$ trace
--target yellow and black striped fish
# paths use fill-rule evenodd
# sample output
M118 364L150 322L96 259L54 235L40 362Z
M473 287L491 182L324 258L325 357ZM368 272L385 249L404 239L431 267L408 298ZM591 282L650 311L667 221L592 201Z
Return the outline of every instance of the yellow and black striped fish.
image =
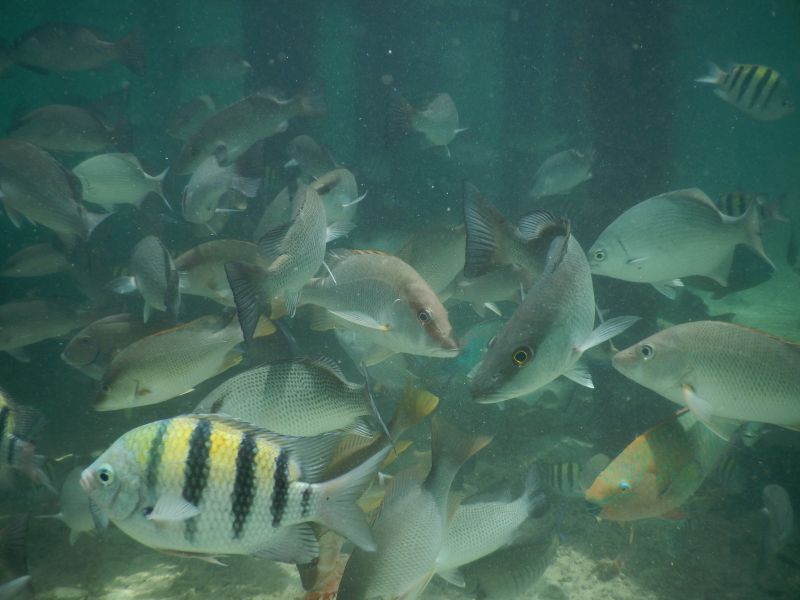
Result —
M46 458L35 454L35 446L29 439L41 421L41 416L38 411L30 407L17 405L6 391L0 388L0 472L10 467L23 473L36 483L42 484L55 491L43 469Z
M558 495L569 498L581 498L597 476L610 462L609 458L603 454L596 454L584 463L570 462L549 463L545 462L538 463L539 473L549 487Z
M785 79L775 70L767 66L747 64L738 64L733 66L726 72L713 63L709 63L709 73L695 81L716 85L715 94L749 115L760 120L775 120L786 116L794 111L794 105Z
M81 474L81 483L100 512L131 537L148 546L170 552L203 557L228 554L250 554L286 562L308 563L318 555L318 543L309 522L314 521L338 532L366 550L374 550L375 545L365 519L356 502L373 477L388 451L388 446L348 473L327 481L314 482L326 466L331 450L340 438L334 434L300 439L278 435L220 415L187 415L146 424L123 435Z
M715 202L720 211L729 216L734 217L739 217L745 214L747 210L752 203L756 203L757 208L762 224L770 221L791 222L780 211L780 198L772 202L768 202L763 196L741 191L735 191L726 193Z

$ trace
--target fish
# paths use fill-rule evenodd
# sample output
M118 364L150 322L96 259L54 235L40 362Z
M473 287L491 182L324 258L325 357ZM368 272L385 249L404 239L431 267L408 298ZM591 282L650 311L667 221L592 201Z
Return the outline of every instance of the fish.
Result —
M623 213L604 230L589 250L588 257L592 273L627 281L649 283L669 297L675 298L675 287L681 287L680 278L696 275L708 277L723 286L727 286L735 249L738 244L744 244L774 270L774 265L766 254L761 241L761 225L757 207L754 203L741 217L730 217L721 213L707 195L696 187L664 193L640 202Z
M138 291L144 300L143 321L147 323L153 309L166 312L176 321L180 306L180 284L178 271L169 251L157 237L151 235L140 240L134 248L130 259L129 276L122 276L111 281L108 286L116 292L122 294Z
M575 188L592 177L592 170L593 157L592 153L582 153L572 148L557 153L547 158L535 173L530 195L535 198L567 194Z
M329 150L315 141L311 136L303 134L292 139L287 146L286 153L291 159L285 163L284 168L298 167L305 178L312 181L340 167Z
M243 350L237 347L242 341L239 324L236 319L225 322L222 318L208 315L179 326L146 336L132 343L115 355L110 365L103 374L100 390L95 400L94 409L100 411L118 410L155 404L192 391L196 385L241 362ZM274 326L268 321L262 319L255 333L256 337L274 333Z
M572 461L556 463L539 462L537 465L543 479L556 494L568 498L583 498L586 491L591 485L602 470L606 468L610 462L609 457L603 454L596 454L586 461L582 463Z
M765 224L770 221L774 221L786 223L790 223L790 220L780 212L781 197L772 202L768 202L764 196L740 191L733 191L725 194L715 201L716 205L722 213L732 217L739 217L745 214L750 205L754 203L756 204L761 221Z
M66 153L95 153L102 152L116 146L121 139L122 132L107 124L92 112L81 107L61 104L54 104L38 108L23 116L13 124L8 134L10 138L31 143L45 150Z
M401 132L406 131L415 132L422 135L425 147L447 147L459 133L463 132L467 128L459 128L459 116L457 108L451 96L446 93L439 93L422 109L415 108L396 91L392 91L390 97L389 116L390 128Z
M290 100L279 100L270 95L258 93L246 97L220 110L209 117L188 139L181 150L171 170L176 175L186 175L196 170L203 161L210 156L215 156L220 166L230 165L258 141L286 130L290 119L296 117L314 117L324 114L325 107L320 90L316 84L312 84Z
M708 74L694 80L697 82L715 85L714 94L756 120L770 121L780 119L794 112L795 108L787 82L778 71L763 65L737 64L724 71L710 61Z
M181 294L205 297L225 306L236 306L226 276L224 263L235 261L252 264L259 264L263 260L259 257L257 244L233 239L222 239L209 241L194 247L177 256L174 261L178 273Z
M441 298L444 292L464 269L464 261L466 238L466 233L463 226L455 227L436 227L419 229L413 232L400 249L396 252L396 256L414 269L430 286Z
M463 464L491 441L490 437L462 433L439 416L432 420L432 467L422 482L415 477L395 478L387 492L383 506L372 528L377 548L374 554L355 549L346 565L337 595L338 600L350 600L380 598L416 598L421 594L435 573L437 558L447 538L448 500L453 479Z
M192 47L184 52L179 61L178 67L181 75L189 78L222 81L242 78L252 71L252 66L232 47L218 45Z
M525 298L491 343L481 362L470 374L470 391L474 400L480 403L495 403L529 394L541 388L562 375L583 386L593 387L590 371L579 361L585 351L619 334L637 321L637 317L617 317L607 320L594 329L595 303L592 282L588 264L578 241L571 235L569 221L553 219L540 225L539 242L548 237L552 240L545 259L545 269L526 293Z
M458 345L454 338L446 310L428 284L408 265L396 257L376 251L336 250L327 260L331 272L329 276L312 280L303 288L300 303L313 305L324 309L315 315L312 327L318 330L335 329L348 329L358 331L362 340L378 346L385 351L377 360L365 360L370 365L398 352L427 356L451 357L458 354Z
M31 440L44 423L43 417L39 411L31 407L17 404L8 392L0 387L0 473L12 469L23 474L35 484L43 485L52 491L54 491L48 475L45 470L46 457L36 454L36 446Z
M514 500L500 500L481 502L465 502L460 504L447 524L447 532L445 541L436 559L436 574L451 583L463 587L465 582L459 568L490 554L508 545L514 541L522 524L530 518L546 513L548 503L536 470L531 470L528 475L523 492Z
M80 181L71 173L65 169L47 152L27 142L13 139L1 139L0 144L0 200L8 216L17 227L21 226L23 217L32 223L44 226L58 233L87 240L97 225L106 218L107 214L97 214L87 211L81 203L82 193Z
M29 30L17 39L10 48L10 56L18 64L31 70L64 73L100 69L117 60L136 74L143 74L145 69L145 58L143 49L139 43L137 30L115 43L103 39L95 32L85 26L62 23L48 23Z
M198 168L192 174L189 181L183 191L181 202L182 214L185 220L191 223L202 224L208 223L218 212L228 212L229 209L220 209L221 197L231 190L235 190L249 198L255 197L261 184L261 178L246 177L237 173L235 164L220 166L214 156L210 156L201 162Z
M169 208L162 186L167 170L158 175L152 176L145 172L137 158L133 154L109 153L94 156L82 162L73 168L72 172L81 182L84 200L111 210L120 205L129 204L139 208L146 197L151 194L159 196Z
M213 94L203 94L192 98L179 105L172 117L166 131L168 135L178 140L185 141L212 115L217 111L217 100Z
M205 397L193 410L198 414L220 413L228 415L284 435L309 437L336 430L370 436L373 427L364 419L371 416L381 423L367 386L348 381L337 362L329 357L307 357L273 362L239 373L224 382Z
M62 485L59 502L60 510L57 514L49 515L41 515L36 518L43 519L55 519L61 521L70 529L69 540L70 545L74 545L82 533L94 534L97 530L97 524L90 505L90 499L80 485L80 481L83 467L76 467L68 473Z
M591 512L606 520L627 521L660 517L668 518L679 515L678 509L694 494L714 467L728 444L695 418L691 413L683 409L635 438L597 477L586 492L585 499Z
M335 436L296 438L278 435L231 418L215 415L185 415L141 425L121 436L82 473L81 484L101 513L132 539L152 548L200 557L234 554L255 555L266 559L305 564L316 558L320 550L309 522L317 522L345 536L368 553L376 546L363 514L355 502L372 479L390 448L386 447L353 470L332 480L317 480Z
M154 326L143 323L133 315L129 313L122 313L104 317L89 324L75 335L67 344L62 352L61 357L63 361L93 379L100 381L116 355L124 348L148 334L154 333Z
M0 277L18 278L37 277L69 271L73 268L73 263L65 252L49 243L42 243L27 246L10 256L0 270Z
M470 304L476 314L482 318L488 317L488 311L498 316L503 316L497 302L511 302L518 304L522 301L525 291L530 288L534 280L529 271L512 264L498 267L480 276L467 278L462 274L455 278L442 294L451 303L457 303L462 302Z
M7 352L27 363L24 348L44 340L60 337L88 324L98 317L98 310L76 310L52 301L36 299L5 303L0 306L0 351Z
M782 340L769 334L735 324L718 321L697 321L677 325L661 331L617 353L611 360L614 368L628 378L678 404L689 408L696 417L713 429L719 426L718 419L736 422L758 422L800 429L800 405L797 401L797 391L800 387L800 345Z
M308 186L299 187L292 200L292 216L290 221L266 233L258 242L259 255L270 262L267 268L233 261L225 263L227 278L234 297L245 341L249 342L258 317L261 301L271 303L275 298L282 297L289 317L294 316L302 288L319 270L324 260L327 243L349 232L350 226L328 227L322 202L317 192Z
M767 484L762 491L762 499L763 505L760 511L764 522L764 528L761 541L761 548L759 556L758 571L763 572L773 558L785 547L793 532L793 510L790 496L782 486L775 484Z

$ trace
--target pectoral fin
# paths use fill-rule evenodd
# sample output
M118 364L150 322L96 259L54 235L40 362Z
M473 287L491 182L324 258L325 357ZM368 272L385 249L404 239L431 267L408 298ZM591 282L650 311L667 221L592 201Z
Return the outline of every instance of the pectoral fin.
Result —
M146 515L146 519L159 523L166 523L183 521L198 516L200 512L199 508L182 497L178 496L165 495L160 497L150 513Z

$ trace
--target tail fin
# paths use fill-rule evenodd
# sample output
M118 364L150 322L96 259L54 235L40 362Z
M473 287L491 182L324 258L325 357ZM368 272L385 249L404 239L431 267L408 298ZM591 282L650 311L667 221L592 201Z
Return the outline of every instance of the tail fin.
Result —
M81 208L84 227L84 240L88 240L98 225L114 213L93 213Z
M127 36L116 43L119 61L137 75L144 75L146 68L145 52L140 40L142 30L136 29Z
M249 344L255 333L260 314L260 289L265 277L265 271L258 266L242 262L233 261L225 263L225 270L228 282L233 294L239 320L245 342Z
M708 69L708 73L704 76L695 79L695 81L701 83L716 84L720 82L725 73L714 63L710 61L707 63Z
M491 442L493 437L463 432L449 423L442 417L438 415L432 419L431 444L432 442L432 466L424 485L431 490L435 497L441 498L446 496L457 472L468 459Z
M761 220L759 212L759 206L757 202L751 202L741 220L744 226L746 238L745 243L774 270L776 270L775 265L767 255L763 246L761 236Z
M486 273L495 267L505 263L505 258L502 254L500 240L501 236L510 228L508 221L495 208L488 199L484 197L476 187L466 180L463 185L464 207L464 217L466 233L466 244L464 276L468 278L474 278Z
M349 539L360 548L366 551L374 551L376 546L364 514L356 503L372 480L389 451L388 445L356 468L332 480L319 484L323 498L321 505L319 518L321 523L326 526Z
M435 410L439 402L439 398L428 391L408 386L405 390L402 397L399 402L395 412L389 424L389 430L393 439L398 439L406 431L418 423Z
M299 115L308 117L323 116L327 113L327 107L323 96L324 91L322 82L319 80L311 80L296 97Z
M27 512L16 516L0 531L0 564L12 573L16 575L23 575L28 573L26 546L26 541L30 516Z

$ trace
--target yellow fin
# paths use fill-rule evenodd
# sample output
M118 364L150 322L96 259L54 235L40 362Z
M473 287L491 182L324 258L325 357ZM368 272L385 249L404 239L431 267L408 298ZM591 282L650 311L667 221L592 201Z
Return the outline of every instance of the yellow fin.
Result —
M269 336L275 333L276 329L274 325L271 320L262 315L259 319L253 336L254 338L263 337Z

